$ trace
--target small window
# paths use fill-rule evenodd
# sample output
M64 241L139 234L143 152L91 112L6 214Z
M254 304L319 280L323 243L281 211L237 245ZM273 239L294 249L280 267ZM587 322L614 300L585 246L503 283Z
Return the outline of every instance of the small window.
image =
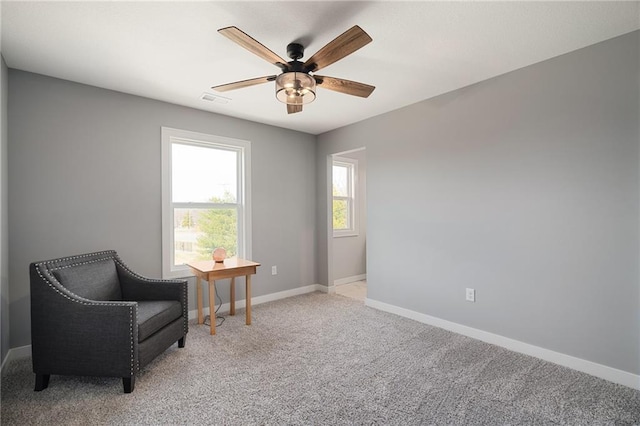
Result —
M228 257L250 258L250 208L249 186L250 142L162 127L163 211L162 229L163 249L163 274L165 278L186 276L189 272L184 263L211 259L211 253L217 247L224 247Z
M357 166L357 160L348 158L344 158L334 157L332 173L333 215L333 233L334 237L358 235L356 205L356 188Z

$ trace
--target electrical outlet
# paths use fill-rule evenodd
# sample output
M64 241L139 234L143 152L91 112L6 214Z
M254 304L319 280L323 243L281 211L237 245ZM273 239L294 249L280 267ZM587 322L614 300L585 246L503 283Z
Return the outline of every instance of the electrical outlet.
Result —
M475 290L471 288L466 288L466 301L473 302L475 302Z
M277 266L272 266L271 271L272 275L277 275Z

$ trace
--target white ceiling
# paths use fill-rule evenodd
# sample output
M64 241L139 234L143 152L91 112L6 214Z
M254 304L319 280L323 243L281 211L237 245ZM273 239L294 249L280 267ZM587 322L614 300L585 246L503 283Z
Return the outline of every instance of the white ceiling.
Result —
M347 2L103 2L14 2L4 0L1 4L1 47L6 63L10 67L309 133L318 134L371 117L638 29L640 25L639 2L371 2L367 1ZM318 88L318 98L301 113L287 115L285 105L275 99L274 82L223 93L232 101L222 104L200 100L204 92L215 93L210 86L279 73L279 69L215 32L220 28L233 25L238 27L285 59L287 43L298 41L306 47L304 60L341 33L357 23L374 39L372 43L320 72L325 75L359 81L377 87L367 100Z

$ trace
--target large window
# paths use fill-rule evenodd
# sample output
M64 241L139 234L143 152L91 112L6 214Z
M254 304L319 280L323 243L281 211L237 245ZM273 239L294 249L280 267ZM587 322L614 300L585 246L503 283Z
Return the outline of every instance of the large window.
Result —
M346 236L353 236L358 234L356 215L356 188L357 166L357 160L348 158L334 157L333 162L332 177L333 211L333 233L335 237Z
M209 260L214 249L218 247L226 248L228 257L250 258L250 194L249 190L250 142L162 127L163 201L162 229L163 249L163 277L182 277L189 273L185 263L198 260Z

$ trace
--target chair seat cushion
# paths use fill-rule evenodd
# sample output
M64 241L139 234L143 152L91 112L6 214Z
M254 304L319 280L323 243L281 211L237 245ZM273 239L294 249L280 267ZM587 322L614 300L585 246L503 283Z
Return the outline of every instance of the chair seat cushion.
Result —
M138 328L138 341L142 342L155 333L173 321L182 316L182 307L180 302L176 301L161 300L159 301L138 301L138 310L137 314Z

